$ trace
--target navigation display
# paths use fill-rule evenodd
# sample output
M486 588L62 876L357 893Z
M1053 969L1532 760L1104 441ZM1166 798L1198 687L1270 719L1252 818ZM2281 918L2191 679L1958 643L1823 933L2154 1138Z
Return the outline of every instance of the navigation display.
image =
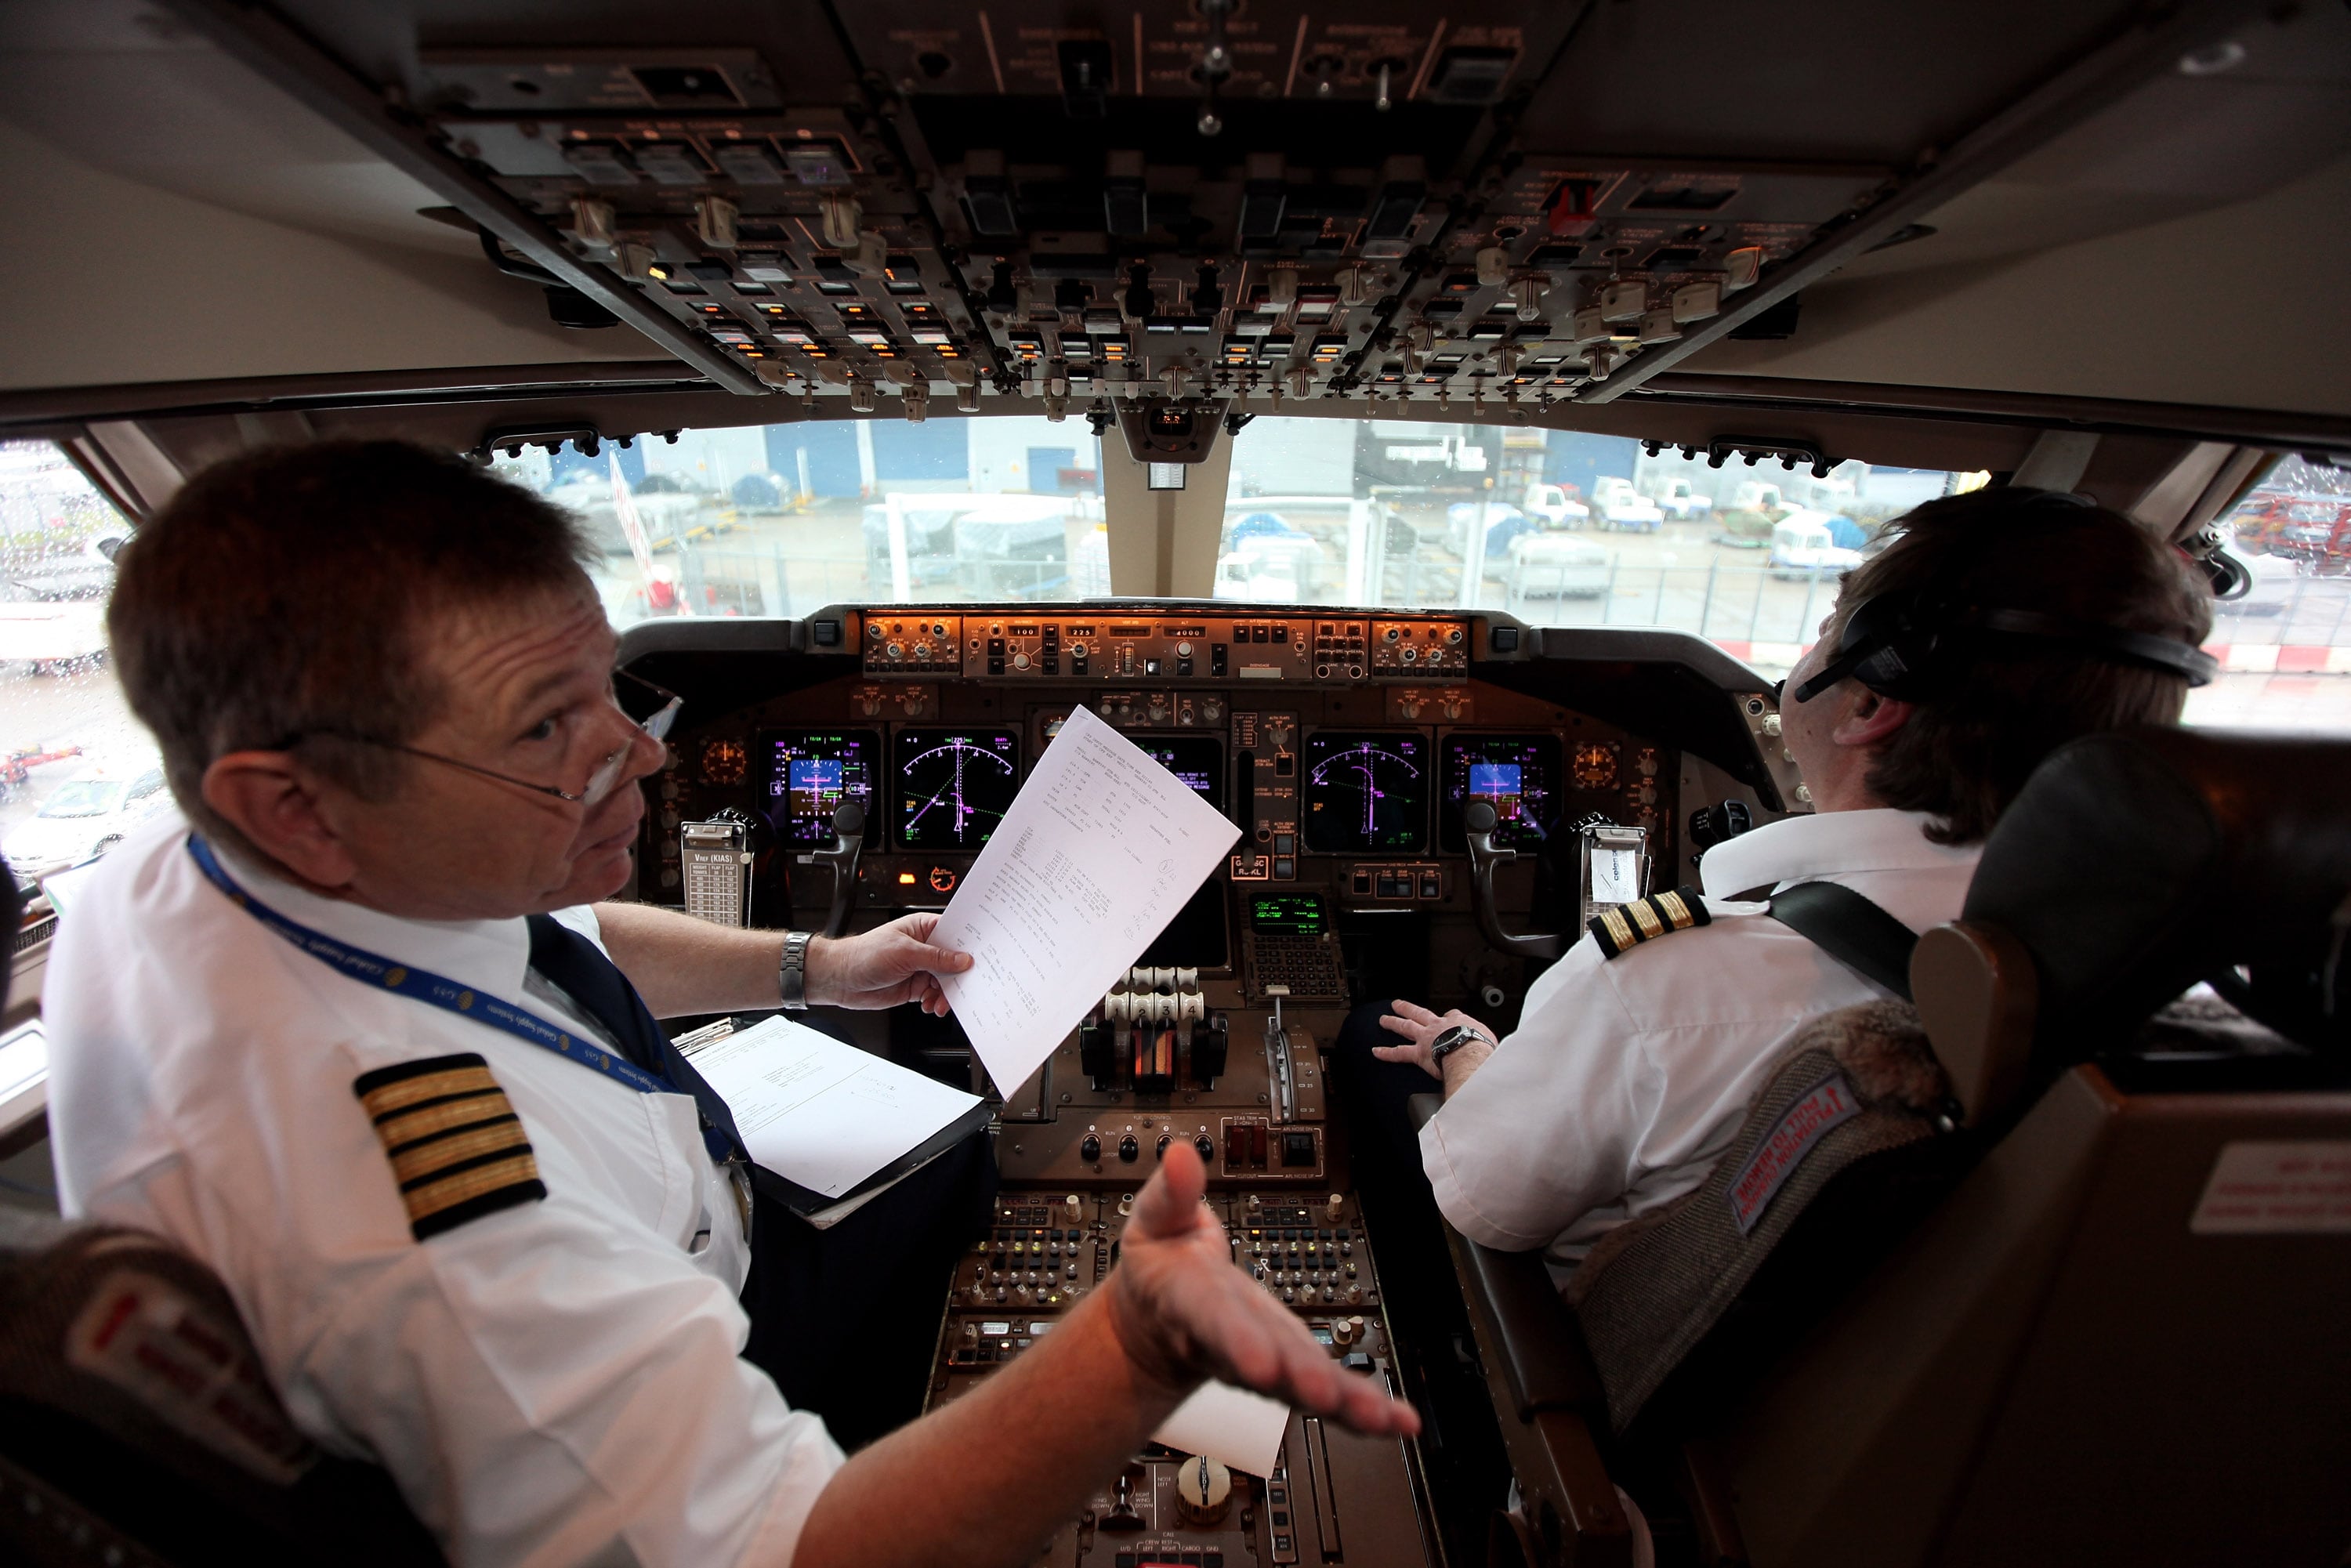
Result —
M1019 783L1019 738L1012 730L907 728L896 733L893 756L898 807L896 839L902 848L937 851L976 851L985 844L1016 797Z
M862 730L764 732L758 738L766 756L767 815L781 841L789 845L826 845L833 840L832 815L842 803L854 802L865 808L870 832L877 829L873 785L882 766L882 739L877 732Z
M1301 789L1303 837L1307 849L1326 852L1420 850L1426 840L1430 792L1427 743L1417 732L1317 732L1305 737Z
M1469 802L1480 800L1493 807L1499 819L1493 840L1498 847L1523 851L1538 847L1558 822L1562 747L1556 736L1454 733L1443 741L1442 833L1446 849L1467 850L1463 813Z
M1182 736L1175 737L1138 735L1130 737L1145 752L1219 810L1223 810L1226 791L1221 744L1214 737L1203 736Z

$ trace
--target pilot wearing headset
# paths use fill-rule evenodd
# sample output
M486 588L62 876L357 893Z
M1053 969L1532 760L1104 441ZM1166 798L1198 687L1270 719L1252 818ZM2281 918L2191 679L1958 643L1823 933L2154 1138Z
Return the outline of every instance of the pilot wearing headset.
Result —
M1377 1140L1358 1180L1384 1249L1436 1234L1430 1203L1468 1237L1500 1250L1542 1249L1561 1281L1604 1232L1698 1187L1736 1132L1782 1041L1804 1019L1889 993L1798 931L1793 904L1855 901L1838 894L1788 894L1798 884L1840 884L1916 934L1959 916L1984 836L2043 758L2068 739L2108 727L2177 722L2188 686L2209 681L2213 664L2197 646L2210 628L2209 592L2180 554L2126 517L2067 494L2001 487L1930 501L1898 521L1895 541L1845 579L1837 604L1787 679L1782 738L1815 808L1716 845L1702 859L1703 889L1659 893L1603 918L1528 990L1517 1029L1500 1038L1465 1013L1437 1013L1405 999L1360 1008L1343 1033L1334 1072L1360 1134ZM1445 1105L1416 1137L1402 1106L1441 1082Z

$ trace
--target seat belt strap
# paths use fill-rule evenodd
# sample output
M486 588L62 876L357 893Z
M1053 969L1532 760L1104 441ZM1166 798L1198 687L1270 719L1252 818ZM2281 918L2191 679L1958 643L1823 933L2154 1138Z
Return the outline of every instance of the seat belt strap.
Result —
M1856 972L1907 1001L1912 1000L1908 964L1918 937L1908 927L1865 896L1838 883L1816 882L1796 884L1771 897L1768 913Z

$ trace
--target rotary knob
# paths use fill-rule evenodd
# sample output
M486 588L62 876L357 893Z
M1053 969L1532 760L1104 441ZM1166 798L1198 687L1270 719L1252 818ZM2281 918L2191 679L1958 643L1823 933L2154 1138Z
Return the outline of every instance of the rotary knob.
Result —
M1193 656L1193 645L1187 641L1179 641L1175 646L1175 655L1180 659L1187 659Z
M885 655L889 660L897 661L903 659L904 651L901 643L893 642L887 644L884 650Z
M1029 654L1024 652L1014 653L1011 660L1012 667L1018 670L1026 670L1029 668L1031 662Z
M1231 1474L1225 1465L1204 1456L1186 1456L1177 1462L1175 1478L1177 1512L1186 1524L1203 1528L1216 1525L1228 1513L1232 1494Z

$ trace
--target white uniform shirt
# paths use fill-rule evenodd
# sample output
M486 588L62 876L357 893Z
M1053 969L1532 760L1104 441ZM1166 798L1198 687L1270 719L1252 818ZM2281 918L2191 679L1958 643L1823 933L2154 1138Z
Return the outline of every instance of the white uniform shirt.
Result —
M1700 863L1711 924L1656 937L1609 961L1588 933L1530 987L1518 1026L1421 1132L1422 1159L1442 1212L1468 1238L1501 1250L1545 1249L1559 1278L1607 1230L1698 1186L1729 1144L1778 1048L1802 1020L1887 994L1752 904L1729 903L1729 894L1814 880L1849 885L1918 932L1958 916L1980 849L1939 847L1924 837L1925 815L1871 809L1786 818L1708 850Z
M733 1564L752 1547L781 1563L841 1455L816 1416L789 1409L769 1376L738 1357L749 1324L737 1301L749 1256L729 1177L707 1155L690 1097L643 1093L502 1030L349 977L272 934L208 882L185 849L186 825L175 816L141 829L110 856L62 925L47 977L51 1133L67 1213L162 1232L222 1275L298 1425L330 1451L380 1461L456 1564ZM479 1053L521 1120L548 1195L416 1241L387 1155L352 1085L368 1071L463 1052ZM554 993L527 977L526 923L410 921L301 892L223 848L224 866L250 894L292 921L550 1018ZM592 938L595 917L583 908L559 917Z

